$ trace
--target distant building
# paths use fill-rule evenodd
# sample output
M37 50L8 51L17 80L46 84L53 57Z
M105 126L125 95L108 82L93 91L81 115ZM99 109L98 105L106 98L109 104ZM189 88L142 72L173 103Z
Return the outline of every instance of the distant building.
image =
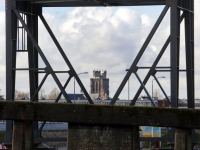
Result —
M158 107L171 107L171 106L167 99L165 98L161 100L158 100ZM180 107L186 108L187 106L187 102L188 104L187 99L178 99L178 107L182 108ZM200 99L198 98L197 97L194 101L194 107L200 107ZM171 99L171 97L167 97L170 99Z
M165 98L161 100L158 100L158 107L171 107L170 104L166 98Z
M135 106L150 107L154 107L154 106L148 96L142 96L139 98L138 99L135 103ZM158 100L155 96L152 100L155 105L157 106L158 104Z
M90 95L94 95L90 97L94 97L94 99L100 98L98 99L103 99L103 100L108 98L109 96L109 80L110 79L106 78L107 72L106 70L102 71L98 70L94 70L93 73L93 78L90 79Z
M83 95L85 94L74 94L76 95L72 94L68 94L68 97L72 100L86 100L85 96Z

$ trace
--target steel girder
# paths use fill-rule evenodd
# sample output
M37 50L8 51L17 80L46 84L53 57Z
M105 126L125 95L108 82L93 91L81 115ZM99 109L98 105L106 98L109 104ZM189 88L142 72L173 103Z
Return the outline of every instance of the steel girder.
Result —
M74 7L97 6L133 6L150 5L165 5L165 0L89 0L91 1L83 0L15 0L18 1L22 1L31 2L33 4L39 5L43 7Z
M109 105L114 105L125 85L132 73L134 73L141 84L131 103L133 106L144 88L151 101L151 98L145 85L151 76L153 76L172 107L178 107L179 75L180 70L179 67L179 58L180 28L180 24L184 19L185 25L186 61L186 67L187 83L187 90L188 108L194 108L194 0L116 0L90 1L78 0L74 1L64 0L11 0L6 2L6 99L14 100L15 82L15 74L16 70L29 70L31 101L38 101L38 93L48 75L52 75L61 92L55 102L57 103L62 93L69 104L71 101L66 93L65 89L72 77L74 76L91 105L93 103L90 97L71 64L56 38L42 15L42 7L65 7L96 6L127 6L150 5L166 5L161 14L132 64ZM170 8L170 25L171 27L170 34L157 57L152 66L142 67L145 68L149 68L149 71L142 82L136 71L143 68L137 65L157 29L169 8ZM55 73L61 73L60 71L54 71L45 56L45 55L38 45L38 18L39 16L58 49L66 63L69 66L70 70L62 72L63 73L68 73L69 77L63 87ZM170 72L171 76L171 99L169 99L156 77L155 74L161 70ZM16 68L16 52L28 52L29 64L29 68ZM165 50L170 43L171 55L170 53L171 62L170 66L165 68L157 67L157 65ZM17 46L19 32L18 34L19 25L18 20L22 24L23 32L27 34L27 39L23 38L27 43L27 50L25 47L21 51ZM7 121L6 128L6 139L5 143L11 143L12 139L12 121ZM38 55L40 55L46 66L46 68L38 68ZM38 83L38 73L46 73L41 83ZM33 125L35 136L39 138L37 122ZM184 12L181 15L180 11ZM41 131L40 127L39 131Z

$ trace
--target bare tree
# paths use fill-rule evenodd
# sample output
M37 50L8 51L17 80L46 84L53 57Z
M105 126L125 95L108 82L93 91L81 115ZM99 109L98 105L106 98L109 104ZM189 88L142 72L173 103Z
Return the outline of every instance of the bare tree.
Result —
M42 99L46 99L47 97L47 95L45 95L45 91L44 88L41 88L39 92L39 98Z
M25 99L29 98L30 93L28 92L24 92L17 90L15 90L15 99Z
M50 93L48 97L49 99L53 99L54 100L58 97L59 93L58 89L55 87L54 87Z

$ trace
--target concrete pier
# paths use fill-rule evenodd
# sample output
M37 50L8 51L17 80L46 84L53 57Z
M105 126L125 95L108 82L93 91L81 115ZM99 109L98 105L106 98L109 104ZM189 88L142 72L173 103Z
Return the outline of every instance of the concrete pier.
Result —
M174 150L193 150L193 143L192 134L192 130L190 129L176 128L175 131L175 135Z
M24 141L25 143L24 136L24 121L14 121L13 130L12 145L12 150L24 150L25 146L24 148Z
M68 137L67 146L68 144L67 150L78 150L82 149L87 150L116 150L125 150L123 149L130 150L140 150L139 139L139 127L137 126L125 126L105 125L87 125L73 124L69 124Z
M12 146L12 150L34 150L33 137L32 121L14 121L13 131Z

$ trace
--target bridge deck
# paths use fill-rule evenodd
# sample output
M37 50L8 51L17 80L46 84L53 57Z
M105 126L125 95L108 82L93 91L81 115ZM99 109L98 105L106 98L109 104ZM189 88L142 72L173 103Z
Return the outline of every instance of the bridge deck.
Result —
M152 126L174 127L189 128L200 128L200 110L190 109L183 109L161 108L141 107L119 106L94 105L67 104L47 103L23 102L2 101L0 104L0 120L24 120L31 121L29 120L42 121L56 121L73 123L92 124L96 124L125 125L129 125Z

